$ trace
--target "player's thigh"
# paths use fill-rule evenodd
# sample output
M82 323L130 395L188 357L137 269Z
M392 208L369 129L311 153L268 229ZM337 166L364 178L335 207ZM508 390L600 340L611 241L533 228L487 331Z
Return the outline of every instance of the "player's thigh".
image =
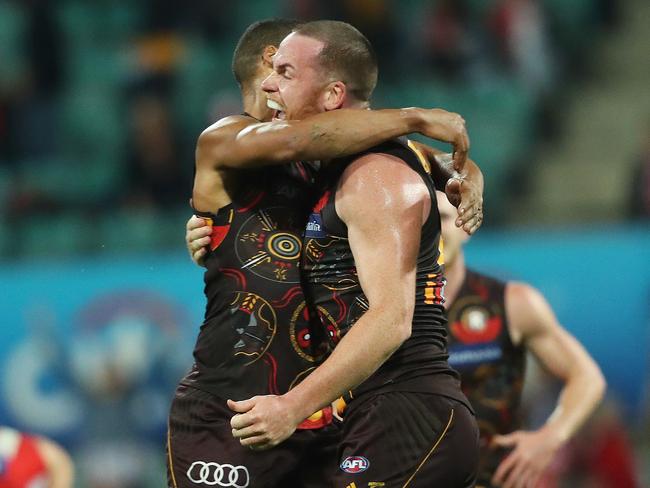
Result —
M459 402L437 395L397 392L389 392L365 399L355 408L352 404L344 421L343 437L339 450L339 467L334 474L332 486L343 488L390 487L419 487L444 486L450 488L472 486L475 476L478 457L478 431L474 417L468 409Z
M266 488L284 486L279 482L298 467L300 451L295 441L290 439L276 448L265 451L253 451L240 445L239 441L232 436L230 422L231 414L223 401L206 393L190 389L176 393L170 412L167 445L167 464L168 486L172 488L196 488L202 486L217 486L237 488Z

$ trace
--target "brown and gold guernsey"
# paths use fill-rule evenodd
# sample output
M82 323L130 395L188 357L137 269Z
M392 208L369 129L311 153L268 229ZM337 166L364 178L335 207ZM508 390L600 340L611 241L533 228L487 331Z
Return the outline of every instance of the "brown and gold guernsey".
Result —
M304 227L312 202L314 168L301 162L288 165L250 170L238 170L238 180L241 184L230 204L213 214L197 212L201 216L210 219L213 226L210 249L205 259L204 289L207 300L205 315L194 350L195 364L181 384L212 393L222 399L242 400L256 395L285 393L312 370L323 349L318 352L310 330L308 315L300 284L299 267Z
M525 370L525 349L512 343L509 332L504 303L506 283L468 269L462 286L457 297L448 309L449 343L450 364L461 374L462 388L475 410L481 437L481 451L479 477L479 486L489 486L489 481L505 454L503 450L490 449L489 444L494 434L507 434L520 427L519 408Z
M415 294L415 309L412 325L412 334L379 369L350 394L352 398L367 392L398 391L439 393L467 403L460 390L457 374L449 366L447 361L445 316L442 304L443 275L439 261L440 219L436 204L434 184L425 169L426 161L420 158L409 146L405 139L396 139L370 149L366 153L385 153L403 160L422 177L430 192L432 204L430 214L422 228L421 245L418 258ZM331 345L335 346L368 308L368 302L359 283L355 263L348 240L346 226L336 213L334 197L338 180L348 163L361 155L357 155L331 165L319 175L320 198L308 220L303 247L303 287L308 301L314 308L313 315L327 332Z

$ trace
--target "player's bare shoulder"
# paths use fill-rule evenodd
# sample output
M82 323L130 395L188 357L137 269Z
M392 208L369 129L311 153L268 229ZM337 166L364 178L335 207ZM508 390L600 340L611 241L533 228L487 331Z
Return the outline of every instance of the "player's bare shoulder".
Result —
M343 172L337 189L336 200L336 208L343 219L351 213L357 214L361 211L368 212L382 212L385 219L390 214L398 215L402 211L415 205L430 205L430 195L420 175L413 170L406 162L395 156L383 153L369 153L361 156L350 163Z
M258 121L249 115L243 114L233 115L227 116L215 122L202 131L198 138L197 147L204 145L207 143L220 141L220 140L229 135L234 138L240 131L251 125L258 123Z
M212 124L208 127L199 135L196 146L196 165L197 169L218 169L229 166L233 157L233 145L239 133L248 127L260 123L257 119L245 114L238 114L225 117Z
M511 337L516 344L544 331L557 325L557 320L549 304L540 291L534 287L526 283L520 282L508 282L506 286L505 295L505 303Z

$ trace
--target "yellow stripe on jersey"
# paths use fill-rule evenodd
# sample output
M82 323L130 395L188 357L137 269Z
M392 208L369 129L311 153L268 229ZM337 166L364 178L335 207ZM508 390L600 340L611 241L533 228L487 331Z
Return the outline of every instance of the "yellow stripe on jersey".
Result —
M408 146L415 154L423 167L428 174L431 174L431 167L427 159L417 147L413 141L408 140Z
M439 257L437 263L441 266L443 266L445 262L444 257L444 241L441 235L439 242Z
M430 305L435 304L437 299L435 291L436 286L440 284L436 281L427 281L426 286L424 290L425 299L424 303ZM427 277L430 280L434 280L439 276L434 273L432 274L428 274Z
M171 442L171 434L170 427L168 421L167 440L167 446L168 462L169 466L168 467L172 482L173 488L177 488L177 483L175 477L173 461L172 449Z

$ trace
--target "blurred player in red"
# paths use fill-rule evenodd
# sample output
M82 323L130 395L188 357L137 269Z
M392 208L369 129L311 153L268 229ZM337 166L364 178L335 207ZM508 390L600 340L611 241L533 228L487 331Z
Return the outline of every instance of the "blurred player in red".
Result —
M463 390L475 409L481 434L481 461L477 487L502 486L507 488L534 487L558 451L571 438L599 404L605 389L605 381L598 366L578 341L559 324L551 308L539 291L524 283L501 281L466 268L462 247L468 238L466 233L457 231L454 222L456 211L438 191L438 205L440 210L447 284L445 290L449 332L448 343L451 365L461 373ZM532 353L545 369L564 383L555 411L540 429L533 431L519 430L520 402L527 352Z
M52 441L44 438L25 434L4 426L0 426L0 488L69 488L73 487L74 468L70 458L63 448Z

